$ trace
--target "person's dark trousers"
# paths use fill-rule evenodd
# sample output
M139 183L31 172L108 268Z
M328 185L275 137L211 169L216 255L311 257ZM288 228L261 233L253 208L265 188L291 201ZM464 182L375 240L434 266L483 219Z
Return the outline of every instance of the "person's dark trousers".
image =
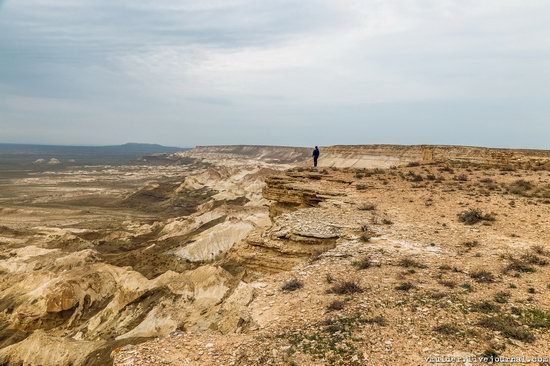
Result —
M315 157L313 158L314 162L314 167L318 167L317 166L318 157Z

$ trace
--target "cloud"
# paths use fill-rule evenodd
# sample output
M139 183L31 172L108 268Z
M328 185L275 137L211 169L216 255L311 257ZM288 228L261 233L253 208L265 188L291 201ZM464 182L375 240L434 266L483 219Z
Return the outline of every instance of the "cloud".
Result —
M271 143L264 131L294 128L292 143L309 144L309 131L328 116L346 121L332 125L327 120L323 131L329 136L342 136L338 142L356 141L354 130L369 130L371 140L444 143L455 141L444 132L464 123L448 114L464 108L459 115L494 127L488 116L508 125L521 116L521 123L532 130L550 133L550 127L540 126L548 110L542 107L550 97L547 61L550 55L550 27L545 16L550 10L548 1L492 0L342 0L266 1L254 0L156 0L134 1L80 0L18 0L5 3L0 14L0 99L29 101L0 111L0 124L16 129L16 125L47 125L58 137L50 141L63 143L63 126L57 121L69 116L75 121L71 138L78 136L78 121L100 127L94 137L98 142L138 140L154 137L157 141L175 145L206 143ZM497 136L486 129L483 135L470 138L486 145L509 144L515 134ZM406 138L389 130L375 128L378 120L410 134ZM525 139L528 146L545 146L541 135ZM506 108L505 115L483 113L484 108ZM428 133L420 128L408 130L407 125L428 126L438 134ZM270 135L278 143L285 143L283 133ZM102 126L116 126L120 133L104 130ZM29 134L28 139L36 141L41 135ZM235 126L246 128L246 134L235 130ZM148 123L158 127L152 135ZM337 130L344 124L349 131ZM91 135L83 132L82 140Z

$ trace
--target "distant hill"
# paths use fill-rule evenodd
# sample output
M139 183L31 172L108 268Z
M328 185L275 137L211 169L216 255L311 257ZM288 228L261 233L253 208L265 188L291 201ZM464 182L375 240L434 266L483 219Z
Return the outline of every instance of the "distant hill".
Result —
M186 148L175 147L171 147L155 144L132 143L128 143L121 145L99 146L79 146L57 145L45 145L23 144L4 144L0 143L0 153L26 154L47 153L53 153L66 155L78 154L91 154L95 153L106 154L137 155L160 153L171 153L186 150Z
M59 165L63 166L67 165L122 164L135 161L142 156L157 154L165 154L188 150L188 148L170 147L154 144L130 143L121 145L103 146L76 146L54 145L14 144L10 144L0 143L0 167L15 166L34 164L34 165L41 164L42 160L48 161L51 159L56 159L60 161Z

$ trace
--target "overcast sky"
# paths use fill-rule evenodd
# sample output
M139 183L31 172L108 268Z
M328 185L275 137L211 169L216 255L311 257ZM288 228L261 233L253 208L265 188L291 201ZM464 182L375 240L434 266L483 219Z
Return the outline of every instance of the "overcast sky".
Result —
M141 0L0 0L0 142L71 144L117 144L131 141L180 146L212 144L236 144L313 145L391 143L415 144L419 143L550 148L550 0Z

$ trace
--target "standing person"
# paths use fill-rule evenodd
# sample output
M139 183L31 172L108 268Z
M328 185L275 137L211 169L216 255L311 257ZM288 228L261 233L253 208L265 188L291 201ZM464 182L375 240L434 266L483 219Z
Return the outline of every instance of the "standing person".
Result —
M318 159L320 155L320 152L318 146L315 146L314 150L313 151L313 157L314 167L317 167Z

